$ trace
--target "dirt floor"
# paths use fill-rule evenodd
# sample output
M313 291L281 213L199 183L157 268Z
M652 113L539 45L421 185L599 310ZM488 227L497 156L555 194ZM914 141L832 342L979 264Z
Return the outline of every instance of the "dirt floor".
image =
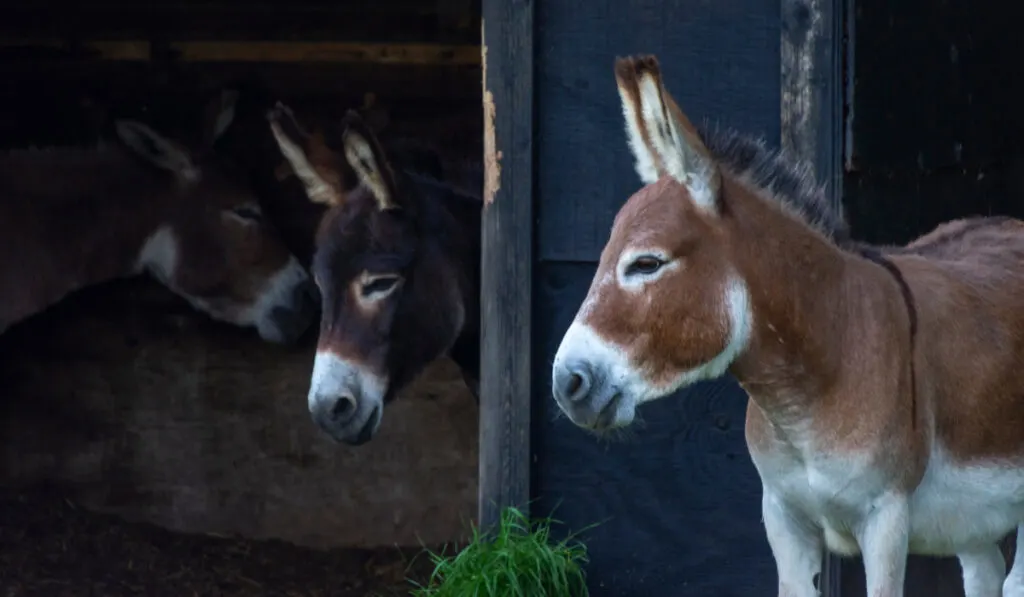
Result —
M0 597L157 596L219 596L358 597L408 595L410 577L424 583L432 565L419 548L352 549L316 551L281 542L170 533L155 526L125 522L115 517L83 511L50 490L18 491L0 490Z

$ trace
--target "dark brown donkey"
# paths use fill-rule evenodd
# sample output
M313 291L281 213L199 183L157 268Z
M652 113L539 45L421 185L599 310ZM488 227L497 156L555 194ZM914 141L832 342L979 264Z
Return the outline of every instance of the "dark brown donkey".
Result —
M665 90L655 57L619 59L615 70L629 139L643 187L619 210L587 296L558 349L553 366L553 393L561 409L579 426L599 430L631 424L638 406L701 380L732 373L749 395L746 430L747 445L763 485L763 521L779 574L779 596L814 597L824 547L840 554L862 554L870 597L902 596L907 553L958 556L967 597L1024 596L1024 549L1019 548L1009 577L997 541L1024 521L1024 223L1010 218L977 218L946 223L905 247L876 249L849 241L841 211L834 209L805 169L735 132L697 131Z
M322 318L308 401L314 421L336 440L358 445L371 440L381 423L384 406L429 364L447 353L459 365L471 390L476 394L479 366L479 271L481 203L478 198L459 193L441 182L393 167L377 140L357 113L347 113L338 136L313 137L302 131L287 108L280 104L270 115L271 128L284 154L305 186L310 199L330 206L320 226L312 269L322 297Z
M305 270L281 243L275 230L263 218L256 200L208 147L230 122L234 105L219 98L209 106L204 147L192 152L136 121L124 120L113 123L119 141L88 148L59 147L11 151L0 155L0 286L5 291L0 306L0 331L58 301L75 290L118 277L147 272L209 316L240 326L254 326L262 338L276 342L292 342L313 322L317 308L315 290Z

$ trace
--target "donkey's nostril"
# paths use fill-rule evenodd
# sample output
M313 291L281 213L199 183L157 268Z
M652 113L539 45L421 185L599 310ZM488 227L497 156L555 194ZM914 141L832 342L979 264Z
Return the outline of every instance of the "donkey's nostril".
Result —
M583 385L584 381L583 377L576 373L571 373L567 389L569 396L574 396L579 390Z
M561 367L556 374L555 389L562 399L574 402L583 399L589 394L592 383L592 377L587 362L573 362Z
M333 420L337 422L343 422L350 418L355 413L357 406L355 399L350 396L339 396L332 406L330 413Z

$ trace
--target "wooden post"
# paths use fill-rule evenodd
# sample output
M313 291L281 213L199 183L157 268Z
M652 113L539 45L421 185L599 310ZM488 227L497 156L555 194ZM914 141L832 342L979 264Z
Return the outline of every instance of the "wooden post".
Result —
M488 529L498 521L503 508L511 505L526 510L530 494L531 316L533 256L533 55L533 0L482 0L482 40L485 178L482 232L481 337L479 525Z
M855 0L781 0L781 111L782 147L793 155L812 164L819 181L827 183L827 190L835 202L842 202L843 164L843 112L844 90L843 71L844 49L843 45L844 3ZM822 597L841 597L841 561L826 552L818 584Z

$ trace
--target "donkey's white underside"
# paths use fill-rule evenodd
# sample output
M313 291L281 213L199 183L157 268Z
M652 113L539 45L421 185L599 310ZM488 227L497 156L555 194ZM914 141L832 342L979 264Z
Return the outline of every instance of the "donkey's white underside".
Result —
M885 476L872 466L872 455L831 457L824 452L810 450L801 455L779 451L751 454L763 483L765 526L777 555L781 578L808 578L819 570L822 542L833 553L850 556L862 554L861 540L868 525L881 524L904 527L901 519L877 520L901 514L899 508L889 508L893 503L906 502L909 553L930 556L958 556L963 570L967 597L1024 597L1024 553L1017 557L1009 578L997 542L1024 521L1024 466L1011 462L997 462L961 464L952 461L940 445L932 449L929 463L921 483L906 499L891 493ZM793 597L802 597L810 587L787 587Z

